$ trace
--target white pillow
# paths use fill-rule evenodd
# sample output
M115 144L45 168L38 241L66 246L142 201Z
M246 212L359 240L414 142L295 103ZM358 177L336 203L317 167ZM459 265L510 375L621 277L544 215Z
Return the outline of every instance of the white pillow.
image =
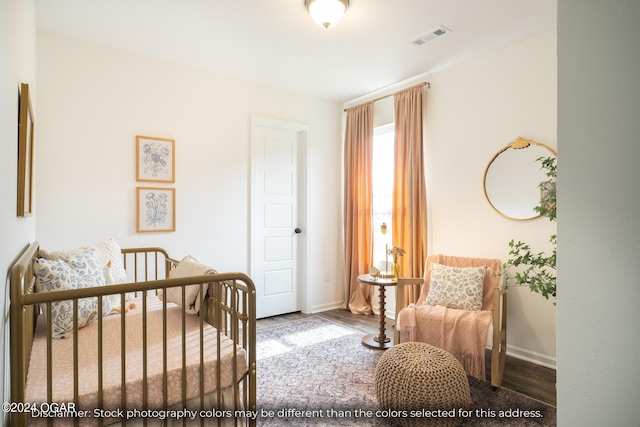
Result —
M110 260L112 262L111 273L114 283L127 283L127 277L123 266L121 249L117 242L112 237L108 240L92 245L70 250L50 252L40 249L40 257L48 260L67 259L74 255L85 253L88 250L93 249L100 263L101 269L105 267Z
M52 260L38 259L34 260L34 270L36 275L35 292L46 292L84 288L100 285L100 279L96 277L94 270L99 269L98 260L90 253L77 255L66 260ZM52 302L51 309L52 334L54 338L65 338L73 333L73 300ZM97 297L78 299L78 330L99 317ZM110 313L113 307L110 298L103 298L102 315L104 316ZM99 277L103 277L100 270ZM104 285L104 278L101 283Z
M463 309L476 311L482 309L483 289L484 279L486 271L486 267L452 267L439 264L433 263L430 270L430 285L428 294L425 303L431 305L439 305L451 308Z

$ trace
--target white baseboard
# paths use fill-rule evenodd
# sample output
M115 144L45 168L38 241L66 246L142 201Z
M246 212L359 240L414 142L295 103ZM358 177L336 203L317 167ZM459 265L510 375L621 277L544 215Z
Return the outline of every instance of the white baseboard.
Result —
M556 370L557 362L556 358L533 351L521 348L507 343L507 355L516 358L539 365L550 368Z
M342 304L342 301L337 301L333 302L317 305L312 306L307 314L319 313L320 312L341 308Z

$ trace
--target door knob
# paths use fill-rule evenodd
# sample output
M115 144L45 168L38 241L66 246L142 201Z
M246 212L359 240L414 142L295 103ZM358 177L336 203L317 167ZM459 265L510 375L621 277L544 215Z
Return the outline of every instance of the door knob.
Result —
M296 234L300 234L302 231L302 229L298 227L297 226L294 230L294 231Z

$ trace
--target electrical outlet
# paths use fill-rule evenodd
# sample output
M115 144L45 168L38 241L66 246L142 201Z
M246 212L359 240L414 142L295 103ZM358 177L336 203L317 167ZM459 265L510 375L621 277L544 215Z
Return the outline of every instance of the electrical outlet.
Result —
M330 282L332 280L332 276L331 272L326 272L325 275L325 280L326 282Z

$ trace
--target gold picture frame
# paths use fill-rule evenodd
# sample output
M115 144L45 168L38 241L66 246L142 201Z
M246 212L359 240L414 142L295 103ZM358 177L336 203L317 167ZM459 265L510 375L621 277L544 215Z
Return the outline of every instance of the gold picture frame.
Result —
M175 188L141 187L137 187L137 233L154 232L174 232L176 229L176 207Z
M156 182L175 183L175 140L173 139L144 136L137 135L136 138L136 180L142 182Z
M29 85L23 82L20 88L18 126L18 160L17 195L17 217L24 217L33 215L33 167L34 133L35 125L30 98Z

